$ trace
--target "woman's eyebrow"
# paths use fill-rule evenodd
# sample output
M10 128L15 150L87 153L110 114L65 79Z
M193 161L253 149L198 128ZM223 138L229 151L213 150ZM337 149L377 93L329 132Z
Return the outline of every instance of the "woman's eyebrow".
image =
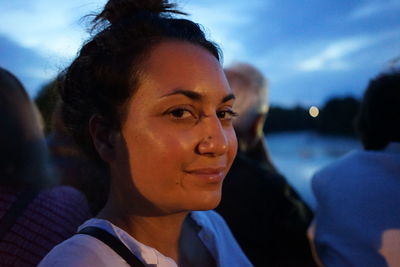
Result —
M191 90L180 89L178 88L169 93L162 96L163 97L164 97L181 94L189 98L190 99L198 101L202 99L202 95L196 92L190 91Z
M162 98L165 97L175 95L183 95L190 99L195 101L199 101L203 99L203 96L199 93L190 90L180 89L179 88L174 90L173 91L162 96ZM235 97L234 94L229 94L222 98L221 104L222 103L224 103L236 98Z
M234 94L230 94L224 97L223 98L221 102L222 103L224 103L236 98Z

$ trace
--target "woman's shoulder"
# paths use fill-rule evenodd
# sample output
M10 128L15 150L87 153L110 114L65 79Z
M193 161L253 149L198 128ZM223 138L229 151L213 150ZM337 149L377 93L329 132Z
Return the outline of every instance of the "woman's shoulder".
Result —
M203 243L209 250L218 263L218 266L252 266L243 252L237 243L224 219L219 214L213 210L206 211L195 211L191 212L191 217L200 227L199 236Z
M216 211L212 210L208 210L206 211L192 211L191 214L192 219L199 225L202 226L225 226L226 224L225 220Z
M125 262L112 250L105 244L95 238L88 235L80 234L76 234L53 248L43 259L39 265L39 267L54 266L68 267L69 266L79 267L90 266L127 266Z
M212 239L218 243L219 240L234 240L234 239L230 230L224 219L216 212L213 210L206 211L191 211L191 217L194 221L199 227L200 231L199 230L199 235L202 239L206 240L205 243L213 237Z

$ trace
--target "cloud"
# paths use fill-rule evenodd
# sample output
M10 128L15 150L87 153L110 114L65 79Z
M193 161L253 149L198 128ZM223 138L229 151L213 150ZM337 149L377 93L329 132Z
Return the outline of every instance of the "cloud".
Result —
M295 69L302 72L323 71L340 71L352 69L352 68L363 67L359 65L368 62L368 64L380 64L381 66L387 61L399 55L400 51L397 46L392 44L398 44L400 40L400 26L387 31L383 31L360 36L330 41L329 43L322 46L321 44L316 46L320 48L313 48L311 53L308 48L299 49L299 53L308 54L309 56L312 52L314 55L298 60L299 63L295 64Z
M379 0L376 0L372 1L368 1L363 5L355 9L350 15L350 19L360 19L375 15L376 14L380 14L384 12L391 11L398 9L399 11L400 7L400 1L398 0L391 0L385 1Z
M83 1L74 0L57 2L55 5L53 0L41 0L29 1L29 5L21 5L22 0L16 0L15 6L9 6L8 10L3 10L0 19L0 33L15 41L23 47L34 49L43 55L55 55L63 57L70 57L75 55L83 40L86 34L83 25L79 25L80 18L92 11L97 9L102 1L81 3Z
M53 55L65 58L70 58L74 56L80 47L82 43L88 36L85 32L84 26L78 22L83 16L98 10L103 6L106 0L76 0L62 1L55 4L54 0L36 0L24 5L25 0L13 0L12 4L7 4L0 17L0 33L15 41L24 47L34 49L43 55ZM236 0L226 3L208 0L196 1L185 1L179 2L179 7L190 14L189 18L203 25L212 40L216 41L222 48L226 55L240 55L245 49L239 39L234 40L230 37L237 34L232 32L239 28L250 27L254 22L253 12L269 2L262 0L255 0L244 3L244 2ZM232 61L229 56L225 60Z
M202 1L191 1L191 3L183 6L183 10L192 15L188 18L203 25L210 39L214 41L220 45L225 55L224 60L228 64L237 59L246 58L247 48L245 47L242 39L247 29L253 28L256 23L255 11L262 7L265 8L268 6L268 1L262 0L255 0L246 2L235 0L228 2L204 0Z
M330 4L316 0L312 0L306 5L297 4L292 1L240 0L223 1L207 0L178 0L179 8L191 14L188 18L203 25L209 38L219 43L224 53L224 61L227 65L234 61L244 61L256 65L271 81L272 100L289 103L303 99L305 94L307 99L320 99L329 92L325 85L329 83L330 91L359 89L357 81L364 81L379 70L385 62L399 55L400 31L395 12L400 9L400 0L364 0L357 4L350 1ZM8 50L6 55L0 50L0 64L4 58L25 77L35 79L51 77L50 72L43 72L42 68L51 70L54 74L65 66L66 59L71 60L87 35L84 24L79 24L79 19L86 14L99 10L107 0L72 0L66 1L42 0L29 1L23 0L4 1L0 0L2 9L0 19L0 34L15 42L22 50ZM32 58L28 58L13 63L13 59L22 58L16 54L22 52L26 53L31 52L42 59L33 64L28 62ZM355 18L374 18L357 21L349 21L349 13Z
M15 74L22 82L31 96L35 95L40 86L42 86L45 81L48 81L56 76L58 68L55 65L56 63L40 55L31 49L25 48L3 36L0 33L0 66L7 69Z
M325 70L333 70L337 71L346 70L351 67L351 63L346 60L346 55L347 56L367 46L371 43L371 40L368 38L359 37L361 38L353 38L336 41L329 44L315 55L303 60L297 65L297 70L307 72Z

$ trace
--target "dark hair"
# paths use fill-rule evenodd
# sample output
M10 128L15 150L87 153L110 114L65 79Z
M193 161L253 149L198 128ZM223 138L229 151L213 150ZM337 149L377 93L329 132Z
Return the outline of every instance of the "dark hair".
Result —
M399 125L400 121L400 72L394 70L394 72L382 74L370 81L364 95L360 110L356 118L355 124L357 132L361 138L364 148L368 150L380 150L385 148L389 142L400 142L400 129Z
M217 46L206 38L199 25L189 20L173 17L174 14L184 14L175 9L175 5L162 0L109 0L101 13L94 18L94 30L98 31L96 35L82 47L78 56L66 71L64 80L61 90L61 94L63 102L62 109L62 114L65 125L80 146L92 157L99 159L91 140L88 127L90 118L96 113L104 118L109 127L119 129L124 121L127 102L134 94L139 86L140 80L141 64L154 46L165 40L177 40L196 44L206 49L220 61L220 52Z
M40 122L39 118L39 114L23 86L17 78L11 73L4 69L0 68L0 167L0 184L3 185L15 186L21 188L39 188L49 186L53 182L49 172L48 157Z

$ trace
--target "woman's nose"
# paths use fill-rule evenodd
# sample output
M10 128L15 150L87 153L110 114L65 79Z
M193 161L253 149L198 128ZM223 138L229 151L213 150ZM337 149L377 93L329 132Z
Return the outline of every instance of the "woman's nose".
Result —
M226 130L221 124L221 122L217 116L209 117L204 119L202 127L203 129L202 133L202 137L197 146L197 151L199 154L213 156L219 156L227 153L228 149L228 140Z

